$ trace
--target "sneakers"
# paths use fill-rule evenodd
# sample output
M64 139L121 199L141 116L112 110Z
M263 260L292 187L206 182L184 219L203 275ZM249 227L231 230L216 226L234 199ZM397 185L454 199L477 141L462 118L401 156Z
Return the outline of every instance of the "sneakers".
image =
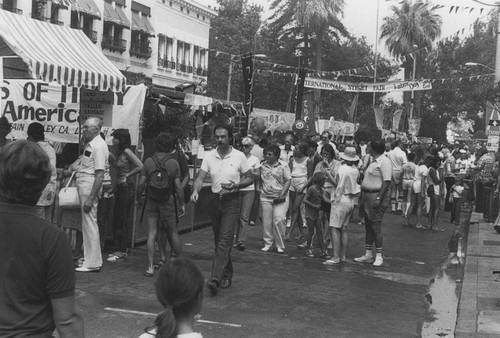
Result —
M310 249L306 251L307 258L308 257L312 258L314 257L314 253L312 249L311 251Z
M284 253L284 249L278 248L277 249L277 253L279 254L283 254Z
M383 258L380 254L380 256L377 256L373 264L372 264L373 266L378 267L383 265Z
M367 262L371 263L373 260L373 256L362 255L364 256L354 258L354 261L363 263Z
M266 252L270 251L270 250L272 246L270 245L265 245L261 250L261 251Z
M322 263L324 265L336 265L340 263L341 262L340 259L329 259Z
M298 250L299 249L303 249L301 250L306 249L307 249L307 242L303 242L303 243L297 245Z

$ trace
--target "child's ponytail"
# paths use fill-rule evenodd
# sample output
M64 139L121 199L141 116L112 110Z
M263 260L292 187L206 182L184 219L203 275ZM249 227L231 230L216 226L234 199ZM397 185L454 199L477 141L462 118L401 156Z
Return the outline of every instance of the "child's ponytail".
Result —
M168 307L158 315L155 320L155 325L157 328L156 338L174 338L177 336L178 330L175 316L171 307Z

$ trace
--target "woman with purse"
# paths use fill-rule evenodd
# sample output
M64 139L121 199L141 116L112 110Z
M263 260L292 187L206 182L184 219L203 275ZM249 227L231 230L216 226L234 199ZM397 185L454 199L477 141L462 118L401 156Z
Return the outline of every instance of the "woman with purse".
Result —
M285 243L284 245L286 222L286 214L288 207L288 199L286 198L291 182L291 174L288 164L279 160L281 149L276 145L271 145L265 148L264 155L266 159L259 168L260 184L260 204L262 216L264 247L260 250L267 252L275 245L278 253L284 253Z
M114 262L122 260L126 257L126 253L128 237L128 228L130 212L134 206L135 188L136 183L135 176L142 170L143 165L139 158L135 155L131 149L131 140L129 131L126 129L117 129L110 135L113 137L112 142L116 149L116 155L110 153L110 163L115 167L116 171L115 199L112 225L115 250L106 260L110 262Z

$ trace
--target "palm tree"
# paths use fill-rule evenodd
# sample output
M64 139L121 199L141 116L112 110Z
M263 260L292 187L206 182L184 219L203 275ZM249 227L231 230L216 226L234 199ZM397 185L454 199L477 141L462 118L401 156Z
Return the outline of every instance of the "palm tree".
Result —
M414 46L418 46L419 49L431 46L433 41L441 35L442 17L434 12L440 6L434 6L427 1L420 0L416 1L408 0L402 0L398 6L391 6L392 14L384 18L381 28L380 40L385 39L385 43L391 54L396 57L409 54L415 51ZM415 77L418 78L421 70L422 57L421 53L412 53L413 57L416 57L416 66ZM403 64L405 71L405 78L410 78L413 65L413 60L408 60ZM420 94L417 90L415 94L415 115L420 117ZM409 102L409 93L405 93L405 106L408 110Z
M322 72L323 48L323 44L326 36L333 36L337 38L341 35L345 36L349 35L346 29L338 17L343 17L344 0L275 0L271 5L271 9L277 10L271 20L275 19L274 26L276 30L281 30L284 35L295 35L298 44L303 45L304 55L307 64L309 49L309 43L310 37L313 37L315 54L315 68L316 72ZM320 99L320 90L315 90L315 111L318 111Z

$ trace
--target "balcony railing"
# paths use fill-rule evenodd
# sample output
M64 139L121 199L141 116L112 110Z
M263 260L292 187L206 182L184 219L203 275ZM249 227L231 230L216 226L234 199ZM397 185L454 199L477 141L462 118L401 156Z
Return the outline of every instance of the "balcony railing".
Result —
M112 51L117 51L121 53L123 53L126 49L126 40L121 39L111 36L103 35L102 43L101 44L102 48L106 48Z
M131 43L130 54L130 55L135 56L139 58L143 58L148 59L151 57L152 51L151 47L146 47L139 44L133 43Z
M158 61L158 65L159 67L163 67L169 69L175 69L175 63L166 59L159 58Z
M187 72L189 73L193 73L193 67L190 65L188 65L187 68Z
M97 35L98 35L97 31L83 29L84 34L91 40L94 44L97 43Z
M23 11L20 9L10 6L4 4L0 4L0 8L7 11L18 14L23 14Z
M53 24L60 25L58 26L63 26L64 24L64 22L53 19L48 18L50 19L48 21Z

